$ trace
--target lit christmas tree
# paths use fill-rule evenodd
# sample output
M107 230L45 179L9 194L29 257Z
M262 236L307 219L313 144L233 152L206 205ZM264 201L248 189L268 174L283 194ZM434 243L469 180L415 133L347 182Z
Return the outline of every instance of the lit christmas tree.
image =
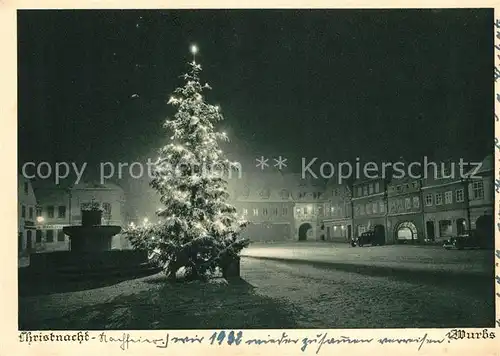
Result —
M238 215L235 208L228 203L227 182L223 176L235 168L235 164L226 159L218 142L228 140L226 135L215 130L215 124L223 119L220 108L207 103L203 95L205 91L211 89L208 84L201 85L199 77L202 68L194 59L197 49L193 46L191 50L193 54L193 61L189 63L190 71L184 75L184 86L177 88L168 103L177 109L175 116L165 122L165 127L174 134L170 137L172 142L161 148L153 169L152 187L159 193L164 207L156 212L161 222L140 227L132 227L125 232L134 247L148 250L152 259L163 267L169 277L175 279L176 274L183 266L188 278L203 278L212 274L219 268L223 270L239 259L239 253L250 242L240 236L240 231L249 223Z

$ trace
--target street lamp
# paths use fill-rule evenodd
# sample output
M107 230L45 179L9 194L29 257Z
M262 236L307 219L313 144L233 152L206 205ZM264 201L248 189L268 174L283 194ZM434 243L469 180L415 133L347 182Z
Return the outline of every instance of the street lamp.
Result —
M43 223L45 219L44 218L43 216L38 216L36 219L37 222L39 223Z

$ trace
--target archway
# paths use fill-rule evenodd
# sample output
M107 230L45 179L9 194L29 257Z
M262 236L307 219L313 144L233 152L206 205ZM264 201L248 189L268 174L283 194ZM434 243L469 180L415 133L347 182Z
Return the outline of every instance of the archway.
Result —
M303 241L307 240L307 234L310 229L312 229L312 228L311 224L307 223L303 223L299 228L299 241Z
M396 242L399 243L409 243L407 242L413 243L417 238L417 230L415 224L409 221L408 221L400 223L395 230L396 238Z
M492 215L483 215L478 217L476 221L476 227L477 233L481 246L488 248L494 246L494 223Z

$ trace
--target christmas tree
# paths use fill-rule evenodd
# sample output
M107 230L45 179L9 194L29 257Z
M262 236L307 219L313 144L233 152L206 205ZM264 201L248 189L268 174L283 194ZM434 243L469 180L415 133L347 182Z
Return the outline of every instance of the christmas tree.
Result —
M206 103L203 93L212 88L207 84L201 84L199 76L202 68L195 60L196 47L192 47L193 61L189 63L189 72L183 75L184 85L176 89L168 103L177 109L174 119L167 119L164 126L171 133L170 142L159 150L159 156L153 167L151 186L159 193L163 207L156 212L160 219L158 223L140 227L133 227L127 230L126 234L132 245L136 248L149 250L150 258L162 266L169 277L175 279L176 274L182 267L189 278L204 278L214 273L218 268L224 270L233 261L237 260L241 250L250 242L240 236L241 230L249 223L238 215L235 208L228 201L227 182L223 176L237 167L225 157L219 145L219 141L228 141L227 135L215 130L216 123L224 119L219 107Z

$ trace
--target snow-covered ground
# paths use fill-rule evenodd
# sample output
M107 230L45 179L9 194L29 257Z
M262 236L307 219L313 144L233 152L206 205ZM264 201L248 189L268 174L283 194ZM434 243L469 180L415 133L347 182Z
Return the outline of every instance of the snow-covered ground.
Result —
M366 266L375 266L398 269L430 270L443 272L466 273L489 273L492 267L494 251L490 250L447 250L441 247L433 246L401 245L393 245L370 247L352 247L347 244L313 243L298 243L252 244L242 251L242 256L280 259L343 264L352 264Z

